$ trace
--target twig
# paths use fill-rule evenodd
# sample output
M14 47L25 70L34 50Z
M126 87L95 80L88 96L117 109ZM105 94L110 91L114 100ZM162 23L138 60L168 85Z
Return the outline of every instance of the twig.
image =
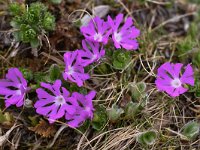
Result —
M168 5L172 3L168 2L162 2L151 0L145 0L147 1L155 4L162 5Z
M62 125L56 133L53 140L47 147L47 148L51 148L54 144L58 137L61 133L67 126L66 125Z
M191 12L193 13L189 13L182 15L176 16L167 20L163 22L158 26L152 29L152 32L156 30L169 23L178 21L179 20L182 18L194 15L198 14L195 12Z

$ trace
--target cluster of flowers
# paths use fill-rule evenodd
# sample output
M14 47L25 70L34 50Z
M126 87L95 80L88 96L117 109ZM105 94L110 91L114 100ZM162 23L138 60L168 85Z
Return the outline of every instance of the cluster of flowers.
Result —
M90 78L89 74L85 73L84 72L84 67L85 67L91 64L96 61L97 61L105 55L105 51L103 47L103 45L107 44L111 35L112 35L112 39L116 48L120 48L122 47L126 49L127 50L136 50L138 47L138 43L136 39L139 35L140 34L140 30L136 28L133 24L132 18L128 17L123 25L122 26L123 18L123 14L118 14L114 20L109 16L106 22L98 17L96 17L90 21L88 25L86 26L81 27L81 31L85 38L82 42L82 49L80 50L76 50L71 52L67 52L64 54L64 58L66 66L65 71L63 74L63 76L65 80L69 80L76 83L78 86L82 86L84 81Z
M138 48L138 44L135 38L139 36L140 31L133 26L133 22L131 18L127 18L124 24L122 26L121 24L123 20L123 15L119 14L114 21L109 16L107 22L106 22L98 17L96 17L89 22L88 26L82 27L81 30L86 39L82 41L82 50L69 51L64 54L65 68L63 74L63 78L72 82L76 83L79 87L83 86L84 81L90 78L89 74L84 72L84 67L85 67L98 60L105 55L105 51L103 47L108 41L111 34L116 48L120 48L122 47L128 50L135 50ZM37 113L44 116L48 118L49 122L52 123L56 121L56 120L65 116L66 121L69 126L74 128L80 126L87 118L92 119L94 109L92 101L96 94L96 91L91 91L86 95L81 94L77 92L70 93L66 88L61 86L62 83L61 80L56 80L53 84L45 83L41 82L41 88L38 88L36 91L38 99L34 105ZM7 73L5 79L0 80L0 95L4 95L6 108L12 105L19 107L23 106L26 97L26 93L30 90L27 83L19 69L15 68L10 68Z
M92 99L95 97L96 93L95 91L91 91L86 95L75 92L74 91L71 95L65 87L61 87L61 80L56 80L53 84L43 83L42 81L41 86L43 88L38 88L36 91L39 100L35 103L34 107L35 107L37 113L47 117L50 123L52 123L56 120L65 116L66 119L69 126L73 127L77 127L84 121L88 118L92 118L94 109L92 103ZM15 68L10 68L7 73L5 79L0 79L0 95L4 95L6 108L12 105L19 107L24 106L25 97L26 93L30 90L27 83L19 69Z
M90 78L89 74L84 72L84 67L89 65L98 60L105 55L105 51L103 47L108 42L110 35L112 35L112 39L116 48L124 48L127 50L135 50L139 47L136 39L141 32L133 25L133 21L130 17L126 19L125 23L121 26L123 19L123 15L119 13L113 21L109 16L107 22L97 17L90 21L88 25L80 29L86 39L82 41L82 50L69 51L64 54L65 68L63 75L63 79L76 83L79 87L83 86L84 81ZM48 118L49 122L52 123L64 116L68 125L72 127L78 127L87 119L92 119L94 109L92 101L96 94L96 91L90 91L88 94L84 95L77 92L70 93L62 84L61 80L57 80L52 84L41 82L41 87L36 90L38 98L34 106L37 113ZM188 90L185 86L187 84L194 86L194 73L190 64L187 65L184 72L181 71L183 64L179 63L174 64L167 62L158 68L158 74L155 82L158 89L166 92L173 97L179 96ZM10 68L5 79L0 80L0 95L4 95L6 107L13 105L19 107L23 106L26 94L30 89L27 84L27 82L20 71L16 68Z

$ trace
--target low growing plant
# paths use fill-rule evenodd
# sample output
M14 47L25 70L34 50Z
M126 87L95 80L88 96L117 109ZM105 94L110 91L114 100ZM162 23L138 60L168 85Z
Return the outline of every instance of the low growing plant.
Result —
M197 137L199 133L200 129L200 127L199 123L198 123L194 121L188 123L182 128L182 132L181 133L185 136L187 140L191 140Z
M15 40L23 43L30 43L32 48L37 48L40 44L40 36L41 36L49 32L50 31L54 30L55 26L55 17L48 11L46 6L43 4L39 2L35 2L37 3L33 3L29 6L27 6L27 9L23 4L15 3L11 3L9 7L10 14L12 15L12 19L10 23L13 28L14 32L13 33Z
M143 132L138 135L137 140L140 144L145 145L151 145L155 143L157 136L157 135L156 131L145 131L147 132Z

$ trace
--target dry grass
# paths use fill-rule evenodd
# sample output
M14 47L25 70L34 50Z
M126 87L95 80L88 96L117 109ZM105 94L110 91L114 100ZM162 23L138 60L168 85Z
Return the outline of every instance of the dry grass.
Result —
M132 120L127 120L122 118L115 124L108 122L101 131L95 131L90 127L83 133L77 129L70 129L62 122L58 121L55 125L57 132L54 137L48 138L44 138L28 130L28 124L26 120L26 113L19 110L13 112L16 120L11 132L4 142L2 149L46 149L46 147L52 149L103 150L138 150L142 149L153 150L196 150L200 149L200 142L199 137L192 141L184 141L180 132L183 126L188 122L192 120L198 120L200 100L191 93L188 93L177 98L173 99L164 93L157 91L154 82L156 75L156 68L162 63L167 61L176 62L180 61L177 55L177 45L181 39L185 37L188 31L188 27L193 20L199 7L195 4L190 4L183 0L178 0L171 3L167 1L152 0L148 0L144 3L140 2L127 2L119 0L118 6L110 5L111 9L110 14L114 15L120 12L132 17L135 21L136 26L141 29L140 43L140 47L139 51L134 53L130 62L124 69L120 71L113 69L108 74L92 74L90 81L85 84L85 89L95 89L98 93L94 105L102 105L107 109L111 108L114 103L122 107L129 101L130 93L129 89L130 84L134 85L139 82L145 82L147 87L145 93L137 102L145 101L145 105L142 111ZM56 49L56 42L49 48L49 44L44 45L38 58L27 58L23 56L23 60L21 60L22 51L14 58L8 57L14 52L22 49L21 45L11 44L8 48L1 45L5 39L0 38L0 48L5 50L0 52L0 65L1 75L4 75L7 68L14 66L19 66L29 68L34 71L46 71L49 66L53 63L62 64L61 58L63 51ZM148 130L154 130L158 132L158 137L156 141L153 145L144 147L136 141L137 135ZM95 4L92 0L86 4L88 6L82 10L91 9L94 5L106 4L106 0L101 2L97 0ZM3 126L1 128L0 135L6 135L10 131ZM73 8L76 2L68 6L70 11L79 9L81 8ZM66 18L65 13L71 14L64 8L62 8L63 13L60 17ZM102 62L112 66L112 62L105 58ZM76 48L80 46L80 39L78 39L79 43L72 47ZM90 71L98 67L101 64L96 64ZM53 41L50 41L56 37L50 37L48 43ZM81 3L80 7L86 6L79 1L77 3ZM6 31L8 27L0 29ZM61 7L66 6L64 1ZM74 33L78 32L75 26ZM69 24L70 28L73 27L73 24ZM186 59L183 63L189 62ZM0 141L1 143L3 136L1 136ZM23 51L27 51L27 46ZM12 113L12 108L8 111ZM9 32L3 35L7 36ZM197 73L199 71L197 67L196 69Z

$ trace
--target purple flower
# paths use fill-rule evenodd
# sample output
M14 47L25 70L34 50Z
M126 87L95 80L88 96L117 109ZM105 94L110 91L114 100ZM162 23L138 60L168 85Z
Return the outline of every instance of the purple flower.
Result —
M27 85L27 81L24 78L22 74L19 70L18 68L10 68L8 71L7 75L6 73L6 79L1 79L0 82L0 95L4 95L6 107L9 107L11 105L16 105L18 107L22 106L24 103L24 101L25 95L28 89Z
M92 91L90 92L86 95L81 94L76 92L72 93L72 98L73 96L76 100L76 112L72 115L68 113L66 113L65 117L67 121L67 124L72 127L75 128L75 127L79 127L81 124L82 123L87 119L91 119L93 118L93 114L94 108L93 109L92 99L95 97L96 93L95 91Z
M79 60L82 66L87 66L95 61L97 61L102 57L105 55L105 51L102 46L101 47L99 43L86 40L82 40L82 45L83 49L81 50L79 50Z
M168 93L170 96L175 97L180 95L181 94L185 93L188 89L184 87L184 84L188 84L194 86L194 75L193 70L190 64L187 65L183 74L181 74L181 71L183 64L179 63L174 64L172 63L167 62L158 68L157 80L156 78L155 84L160 91L164 91Z
M82 86L84 81L90 78L89 74L84 73L84 69L79 60L78 61L79 56L77 55L79 55L79 51L77 49L76 51L70 52L66 52L64 55L65 66L65 70L63 74L63 78L66 80L68 79L73 82L74 82L80 87Z
M35 103L34 107L36 108L36 112L48 118L49 122L52 123L56 120L63 117L65 114L66 113L70 114L71 115L75 113L76 111L75 105L77 105L75 99L72 97L70 97L70 93L63 87L61 87L61 82L60 80L56 80L53 85L41 82L41 86L44 88L40 88L36 90L39 100Z
M111 20L113 19L109 16L108 17L108 21L113 31L112 38L114 42L114 44L116 48L120 48L122 47L128 50L136 50L138 47L138 43L136 39L139 36L140 32L141 31L134 26L133 27L133 22L131 17L127 18L123 26L120 26L123 20L123 14L118 14L120 15L117 15L115 20Z
M85 26L81 27L81 31L82 33L85 37L87 39L91 41L98 42L103 42L105 45L108 41L109 35L111 34L111 30L109 24L98 17L93 18L95 19L91 19L88 25L89 26Z

